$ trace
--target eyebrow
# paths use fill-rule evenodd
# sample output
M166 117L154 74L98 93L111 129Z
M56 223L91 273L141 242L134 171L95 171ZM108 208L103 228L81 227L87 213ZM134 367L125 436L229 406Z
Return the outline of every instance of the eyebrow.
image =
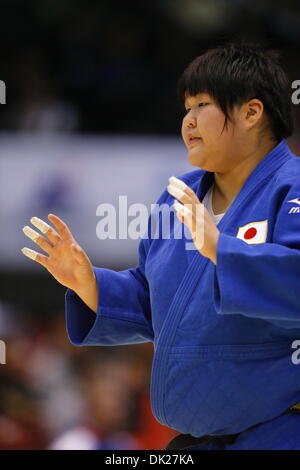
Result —
M205 99L203 98L200 96L201 97L194 96L190 97L188 97L184 98L184 102L186 105L186 102L190 99L194 99L192 98L196 99L194 100Z
M187 102L188 100L193 98L197 100L201 100L206 101L211 99L211 97L200 97L196 98L196 96L191 96L193 97L185 98L184 99L184 106L187 106L188 104Z

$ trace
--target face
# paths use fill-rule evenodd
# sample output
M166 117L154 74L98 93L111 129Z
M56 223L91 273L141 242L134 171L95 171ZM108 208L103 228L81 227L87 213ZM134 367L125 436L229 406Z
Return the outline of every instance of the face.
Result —
M186 113L183 119L182 126L182 134L183 140L188 150L188 159L191 164L199 167L207 171L218 172L226 172L233 168L236 161L240 161L243 138L243 131L239 124L239 111L236 107L232 113L235 122L234 129L230 120L222 132L225 117L222 111L210 96L205 93L200 93L195 96L186 95L185 104ZM190 139L191 135L199 138L191 141Z

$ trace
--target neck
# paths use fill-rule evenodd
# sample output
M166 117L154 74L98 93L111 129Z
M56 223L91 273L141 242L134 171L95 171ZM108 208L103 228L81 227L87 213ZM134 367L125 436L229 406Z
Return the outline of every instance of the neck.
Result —
M233 199L235 198L254 169L277 144L273 141L267 141L262 146L261 142L256 148L249 151L243 159L232 169L227 172L222 173L218 172L214 172L214 195L223 200L225 205L230 205Z

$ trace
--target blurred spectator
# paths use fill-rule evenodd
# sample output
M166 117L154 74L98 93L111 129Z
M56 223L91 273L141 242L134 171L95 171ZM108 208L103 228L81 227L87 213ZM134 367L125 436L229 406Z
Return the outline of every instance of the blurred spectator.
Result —
M13 307L2 304L0 319L2 336L7 342L7 364L1 368L0 383L0 449L115 449L161 449L173 436L175 432L161 425L152 416L149 399L149 385L152 356L152 344L116 347L82 348L74 347L67 338L63 310L54 314L33 319L24 312L16 312L13 316Z

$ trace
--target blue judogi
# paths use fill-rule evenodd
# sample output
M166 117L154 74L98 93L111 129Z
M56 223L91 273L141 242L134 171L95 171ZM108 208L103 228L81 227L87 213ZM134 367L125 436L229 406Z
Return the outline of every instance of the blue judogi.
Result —
M66 291L66 319L69 338L74 345L119 345L153 341L154 355L151 383L151 401L153 413L159 422L180 432L198 437L204 435L219 435L241 433L237 440L226 448L300 448L300 415L282 415L290 406L300 401L300 366L292 362L293 340L300 340L300 158L292 154L283 139L254 169L219 224L220 236L218 244L216 265L196 250L186 250L187 238L142 237L139 246L139 262L136 268L118 272L107 269L94 267L99 289L99 299L97 315L92 312L71 289ZM178 177L195 191L201 201L213 181L214 174L200 169ZM174 199L166 190L158 200L158 204L173 205ZM155 222L159 230L163 215L160 211L153 219L149 218L149 228ZM175 216L171 223L172 234L183 226Z

